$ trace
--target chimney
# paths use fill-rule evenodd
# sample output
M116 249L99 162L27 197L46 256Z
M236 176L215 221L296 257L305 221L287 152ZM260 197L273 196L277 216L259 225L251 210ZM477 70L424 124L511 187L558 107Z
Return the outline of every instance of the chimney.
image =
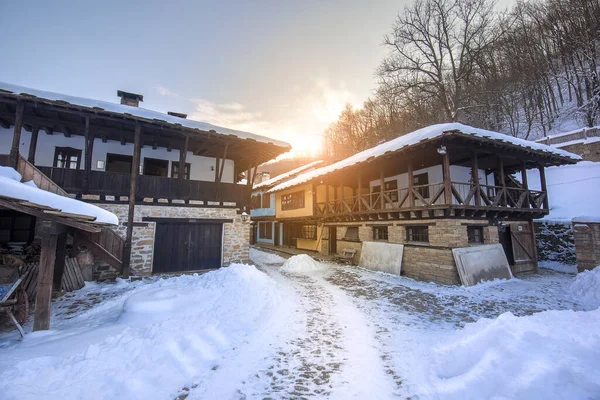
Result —
M174 112L170 111L169 110L168 115L173 116L180 118L186 119L187 118L187 114Z
M257 184L266 181L270 179L270 172L265 172L267 171L258 173L256 178L255 179L255 184Z
M117 90L117 94L121 99L121 104L124 104L130 106L137 107L139 106L139 102L143 101L143 95Z

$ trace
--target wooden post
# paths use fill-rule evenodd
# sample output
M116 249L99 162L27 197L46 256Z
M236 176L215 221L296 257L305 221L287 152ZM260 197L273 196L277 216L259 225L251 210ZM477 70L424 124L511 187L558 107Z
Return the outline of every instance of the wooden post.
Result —
M123 277L128 278L130 274L131 251L133 230L136 192L140 161L141 143L141 125L136 123L134 137L134 150L131 173L130 180L129 207L128 208L128 221L127 225L126 238L124 245L123 266Z
M547 187L545 173L545 169L543 165L539 165L538 168L540 176L541 188L542 192L544 192L545 196L543 201L543 205L544 209L549 209L549 205Z
M39 128L37 127L33 127L32 130L32 134L30 143L28 156L28 160L31 164L35 164L35 158L37 147L38 136L39 132Z
M358 211L360 212L362 209L362 175L360 171L358 171L358 192L357 196L358 204Z
M39 271L37 281L36 298L33 331L46 330L50 329L50 318L54 268L57 250L58 235L63 227L49 221L43 221L41 231L41 250L39 266Z
M92 157L93 145L93 137L90 136L90 120L88 116L86 116L85 119L84 137L85 147L84 178L83 176L83 190L86 195L89 190L89 184L91 172Z
M452 205L452 185L450 171L450 166L449 155L446 149L446 153L442 155L443 167L444 192L445 200L445 205Z
M179 193L179 197L183 197L183 183L185 175L185 168L186 160L189 144L189 137L186 135L183 149L180 149L180 155L178 169L178 179Z
M323 181L325 185L325 201L324 214L327 215L329 210L329 190L327 181L326 179L328 178L324 178Z
M382 165L380 172L380 207L383 211L385 208L385 200L384 196L385 186L385 177L384 166Z
M527 171L527 167L525 162L523 162L522 161L521 166L522 184L524 189L527 190L529 190L528 186Z
M343 175L340 175L340 191L341 189L340 196L340 207L338 212L346 212L345 200L344 189L344 182ZM336 191L336 198L337 196L337 189Z
M475 190L474 197L475 205L477 206L481 206L481 199L480 186L478 166L478 158L476 153L473 154L472 165L472 174L473 182Z
M220 166L218 170L219 171L218 173L216 185L217 191L217 198L220 202L221 197L220 188L220 186L224 170L229 144L230 143L226 143L223 155ZM253 178L253 183L254 181L254 176Z
M17 170L18 164L21 133L23 121L24 108L25 104L21 101L18 101L16 107L16 111L14 129L13 139L10 154L10 165Z
M63 232L57 235L57 244L55 262L54 266L53 281L53 286L54 290L59 291L61 290L61 287L64 270L66 251L66 245L67 233Z
M503 159L500 157L498 157L498 174L500 186L502 187L503 197L501 201L502 201L502 206L508 206L507 199L506 187L504 169Z
M414 182L413 169L412 159L409 158L407 161L407 175L408 175L407 179L408 185L407 189L408 191L408 195L409 207L412 208L415 206L415 197L413 191Z

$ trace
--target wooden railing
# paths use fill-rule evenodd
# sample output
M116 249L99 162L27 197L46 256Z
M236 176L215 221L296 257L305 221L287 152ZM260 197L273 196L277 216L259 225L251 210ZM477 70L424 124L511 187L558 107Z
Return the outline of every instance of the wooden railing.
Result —
M215 182L187 180L181 182L177 179L156 176L140 175L137 182L137 198L172 199L191 200L209 202L229 202L239 204L246 204L248 200L248 189L246 185L223 183L219 185ZM110 196L129 196L130 174L98 171L91 171L87 190L84 189L84 171L49 167L37 167L68 193Z
M452 182L450 187L452 192L451 204L446 204L445 187L443 183L413 186L412 191L407 188L403 188L365 194L324 202L315 202L315 215L322 216L359 213L364 212L381 212L425 209L430 208L443 208L448 205L453 207L490 208L500 208L542 210L546 193L541 191L510 187L504 187L489 185L476 185L472 183Z

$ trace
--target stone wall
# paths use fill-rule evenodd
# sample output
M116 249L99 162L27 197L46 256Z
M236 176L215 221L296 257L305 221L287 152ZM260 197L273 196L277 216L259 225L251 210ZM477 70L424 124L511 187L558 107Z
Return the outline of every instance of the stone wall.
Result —
M402 270L402 274L419 280L430 281L446 284L460 284L459 278L451 249L471 246L468 240L467 230L469 225L483 226L483 234L484 244L494 244L499 243L498 230L497 226L490 226L487 221L460 219L430 219L419 221L396 221L377 224L377 223L350 224L343 226L337 226L337 246L338 252L345 248L357 249L356 261L360 259L360 253L363 241L373 241L373 226L378 225L388 226L388 242L404 244L404 252ZM428 225L429 243L411 243L407 241L406 228L411 225ZM359 241L352 241L344 240L348 226L359 226Z
M559 223L537 222L534 223L536 243L538 255L538 259L544 261L557 261L563 263L572 265L576 263L575 247L573 230L570 223Z
M573 225L577 264L579 273L580 272L593 269L600 264L600 222L590 222L574 220Z
M160 246L160 243L155 243L154 238L155 227L156 223L142 221L143 217L174 218L223 219L231 219L234 223L225 223L223 229L223 266L238 262L248 262L249 254L250 224L242 221L241 216L237 214L236 209L228 208L181 207L173 206L149 205L135 205L134 222L143 222L145 226L134 226L133 230L131 260L131 270L133 275L147 275L152 273L153 253L154 246ZM126 235L126 224L128 216L128 204L109 204L103 203L98 206L115 214L119 219L119 226L114 228L124 239Z
M584 142L560 147L561 150L565 150L569 152L581 155L584 160L591 161L600 162L600 141L593 141L588 143Z

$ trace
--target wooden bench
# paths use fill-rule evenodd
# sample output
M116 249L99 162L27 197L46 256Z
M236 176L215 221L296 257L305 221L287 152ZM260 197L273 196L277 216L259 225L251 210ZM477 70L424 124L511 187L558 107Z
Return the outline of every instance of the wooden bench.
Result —
M342 250L341 254L336 255L336 260L339 262L348 263L352 263L357 252L357 251L358 250L354 249L347 248Z

